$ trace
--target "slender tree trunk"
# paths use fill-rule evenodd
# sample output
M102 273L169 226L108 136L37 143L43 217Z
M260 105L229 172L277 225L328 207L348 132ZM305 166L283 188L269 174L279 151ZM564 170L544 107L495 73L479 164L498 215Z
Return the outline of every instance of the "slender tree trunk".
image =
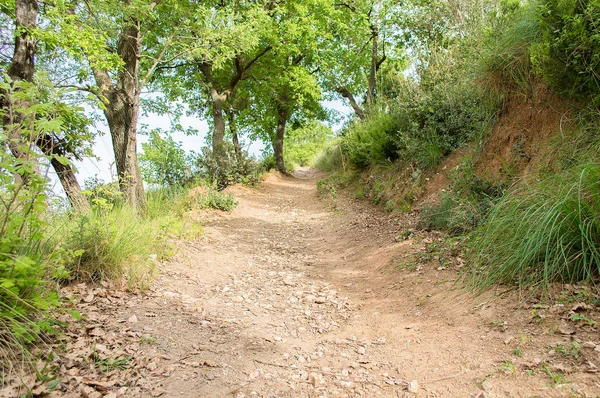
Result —
M279 107L278 112L278 121L275 138L273 144L274 153L276 162L276 169L282 173L282 174L290 176L291 175L287 170L285 166L283 149L284 145L284 138L286 126L289 114L288 110L283 107Z
M378 68L378 39L379 35L378 33L378 29L376 25L371 25L372 39L372 52L370 70L368 83L367 102L370 106L374 103L375 99L376 73Z
M88 212L92 210L87 199L83 193L74 173L71 165L65 165L54 158L52 158L51 163L55 170L70 203L74 210L78 212Z
M211 92L213 111L213 121L214 127L212 139L212 144L213 152L217 157L217 163L224 151L224 147L225 127L225 121L223 113L223 106L228 97L227 93L220 93L212 87Z
M344 87L339 87L335 90L341 95L348 100L355 113L361 120L365 120L366 117L364 112L362 108L359 106L351 92Z
M227 112L228 120L230 131L232 135L232 142L233 142L236 155L238 162L242 159L242 150L237 132L237 127L235 123L235 114L232 108L229 108Z
M51 163L58 177L70 203L74 210L78 212L88 212L92 210L87 199L83 193L74 173L72 166L70 164L66 165L57 160L56 158L52 157L51 159ZM60 147L60 145L56 145L55 141L50 134L46 134L38 139L36 144L46 156L58 155L64 157L67 155Z

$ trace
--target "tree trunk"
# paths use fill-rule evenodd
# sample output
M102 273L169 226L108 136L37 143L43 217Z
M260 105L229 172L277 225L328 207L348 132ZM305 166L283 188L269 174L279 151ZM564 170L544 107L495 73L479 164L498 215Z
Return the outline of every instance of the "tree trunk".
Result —
M230 131L232 135L232 141L234 145L235 153L239 163L242 158L242 150L237 132L237 127L235 123L235 114L232 108L229 108L227 112L228 120Z
M87 199L83 193L74 173L72 166L70 164L66 165L57 160L56 158L52 157L51 159L51 163L58 177L71 205L76 212L88 212L92 210ZM37 145L46 156L58 155L59 156L66 157L67 155L55 141L49 133L37 140Z
M15 12L16 16L15 25L15 32L21 32L15 38L15 43L13 56L7 72L8 76L15 82L22 81L32 82L35 68L34 60L35 46L35 40L31 35L31 31L36 28L36 24L38 9L38 3L34 0L17 0ZM29 146L22 134L21 127L25 119L25 114L12 111L15 109L27 109L30 105L28 101L21 99L16 99L13 104L5 93L0 93L0 104L2 108L6 110L3 119L3 124L7 130L7 142L8 146L15 158L19 161L29 161L33 160L31 154L21 150L22 146ZM27 179L27 176L21 176L22 178Z
M111 101L110 108L105 109L105 115L108 122L114 151L117 174L120 190L126 203L142 214L146 209L146 200L140 171L138 166L136 140L138 107L134 105L132 106L119 100L116 94Z
M228 97L227 93L219 93L215 88L211 88L211 92L213 111L213 121L214 127L212 139L212 145L213 153L216 157L218 163L224 151L223 141L224 143L225 129L226 127L223 112L223 106Z
M376 71L377 73L379 59L378 58L378 29L376 25L371 25L372 37L372 52L370 70L368 83L367 102L370 106L374 103L375 99Z
M55 170L72 207L77 212L88 212L92 210L87 199L83 193L74 173L71 165L64 165L56 159L52 157L51 163Z
M97 85L108 100L104 113L108 123L111 135L120 190L126 202L140 214L147 210L146 198L137 157L137 126L139 111L140 94L139 71L140 49L140 32L137 19L131 18L122 29L117 48L117 53L124 62L124 66L118 73L116 79L116 85L113 85L110 75L105 71L94 70Z
M349 100L350 104L353 109L355 113L361 120L365 120L366 116L363 110L358 104L352 94L344 87L339 87L335 90L343 97Z
M286 176L292 176L287 170L285 166L283 150L284 138L286 125L288 117L288 110L282 107L279 107L278 112L278 121L275 138L273 144L274 153L276 162L276 169Z

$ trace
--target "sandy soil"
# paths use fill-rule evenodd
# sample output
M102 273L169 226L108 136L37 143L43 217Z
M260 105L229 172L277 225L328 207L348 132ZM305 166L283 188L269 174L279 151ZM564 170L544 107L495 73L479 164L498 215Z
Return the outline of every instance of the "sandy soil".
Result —
M160 275L148 294L123 296L101 287L80 303L80 310L93 324L85 329L106 355L122 350L136 357L130 368L86 375L63 364L65 386L49 396L129 397L148 396L179 397L511 397L600 396L600 381L596 365L600 365L600 338L596 324L570 321L575 313L598 323L598 308L577 301L582 292L571 286L572 296L561 303L519 305L521 296L493 292L474 298L452 287L464 262L454 244L438 233L413 231L414 214L397 215L382 212L341 195L324 200L317 197L315 183L320 174L309 170L299 170L294 179L271 174L259 189L231 188L240 205L231 213L211 213L204 238L196 243L181 243L175 259L162 265ZM71 336L70 351L72 356L79 336Z

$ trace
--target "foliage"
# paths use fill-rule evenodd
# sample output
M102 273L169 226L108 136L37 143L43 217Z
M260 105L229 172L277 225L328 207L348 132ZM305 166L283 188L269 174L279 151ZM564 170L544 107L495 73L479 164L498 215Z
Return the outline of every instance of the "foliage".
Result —
M332 136L332 132L328 127L317 121L313 121L307 125L294 129L289 130L288 134L285 139L286 151L286 161L301 166L307 166L317 154L321 150L326 146Z
M326 146L318 153L314 157L311 162L311 166L320 170L330 172L336 170L341 170L345 171L345 165L347 161L345 155L343 154L339 139L336 139Z
M596 0L540 0L538 11L542 35L541 40L532 46L532 62L537 71L551 87L561 94L581 100L591 100L596 106L600 104L600 23L600 3Z
M364 121L356 120L349 126L342 139L341 144L342 151L347 154L350 163L359 169L363 169L370 165L398 159L398 148L395 143L393 137L397 136L400 128L400 122L394 113L389 113L382 109L381 111L370 114L368 118Z
M423 168L430 168L438 164L442 158L458 147L476 139L480 139L490 131L495 112L495 103L490 97L466 84L446 84L440 83L432 87L417 86L414 82L405 81L403 85L403 96L375 113L371 113L365 121L355 121L348 129L342 140L342 145L349 158L350 163L360 169L376 164L400 159Z
M41 103L42 93L34 84L23 82L11 82L6 79L0 82L0 93L8 107L0 109L0 117L4 122L0 135L3 144L0 155L0 239L0 330L0 369L8 374L28 357L27 344L36 341L40 335L53 331L53 320L44 311L60 305L53 281L67 277L65 263L77 257L81 251L50 246L44 233L50 224L46 214L48 210L47 201L48 180L39 170L48 163L50 157L42 156L36 149L36 142L41 135L60 130L63 124L63 115L51 104ZM18 158L7 151L8 146L21 154ZM61 162L69 163L67 159L61 158Z
M546 288L551 281L573 282L589 280L600 272L600 200L600 167L594 162L571 168L534 184L523 184L505 196L492 210L486 223L475 232L470 262L472 270L469 280L470 285L478 291L495 283L515 283L520 286L533 286Z
M452 234L465 234L477 227L485 218L487 214L494 204L504 193L505 187L485 181L476 175L471 158L466 157L459 169L453 171L449 176L451 182L448 192L442 193L440 203L426 206L421 210L419 222L420 227L446 231Z
M166 245L160 232L161 228L160 220L152 220L139 217L129 206L121 206L109 209L97 209L91 213L78 215L65 221L66 234L62 246L83 251L82 256L68 266L73 277L82 280L119 280L126 276L131 287L147 287L154 276L157 258L163 255Z
M540 22L534 5L530 3L523 5L512 2L501 2L498 12L492 19L485 31L480 59L477 64L477 72L480 82L485 86L500 91L513 88L525 93L530 92L531 84L534 79L533 67L531 61L531 46L540 39Z
M208 188L194 191L193 189L191 192L191 207L197 207L201 209L214 209L224 211L232 211L238 204L232 194L216 190L209 187Z
M159 129L155 129L150 132L148 142L142 143L143 153L139 155L140 169L144 180L148 183L169 186L180 185L184 185L192 179L194 174L192 168L193 164L192 157L187 155L183 149L181 143L176 143L170 135L163 139L160 134L165 133Z
M197 159L197 164L200 176L206 179L220 190L225 188L230 185L241 183L252 186L256 185L260 182L263 171L259 163L245 153L236 154L233 144L226 142L218 160L210 148L206 147L202 149L202 153Z

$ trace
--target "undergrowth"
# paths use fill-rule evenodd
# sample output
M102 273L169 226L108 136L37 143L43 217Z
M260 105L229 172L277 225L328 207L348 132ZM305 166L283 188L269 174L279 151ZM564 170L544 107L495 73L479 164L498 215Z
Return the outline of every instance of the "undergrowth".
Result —
M491 211L488 221L475 231L470 259L472 270L468 278L469 285L475 290L480 291L496 283L515 284L519 286L532 286L545 289L554 281L571 283L590 280L599 274L600 268L600 166L593 161L556 174L544 180L530 184L523 184L506 195Z

